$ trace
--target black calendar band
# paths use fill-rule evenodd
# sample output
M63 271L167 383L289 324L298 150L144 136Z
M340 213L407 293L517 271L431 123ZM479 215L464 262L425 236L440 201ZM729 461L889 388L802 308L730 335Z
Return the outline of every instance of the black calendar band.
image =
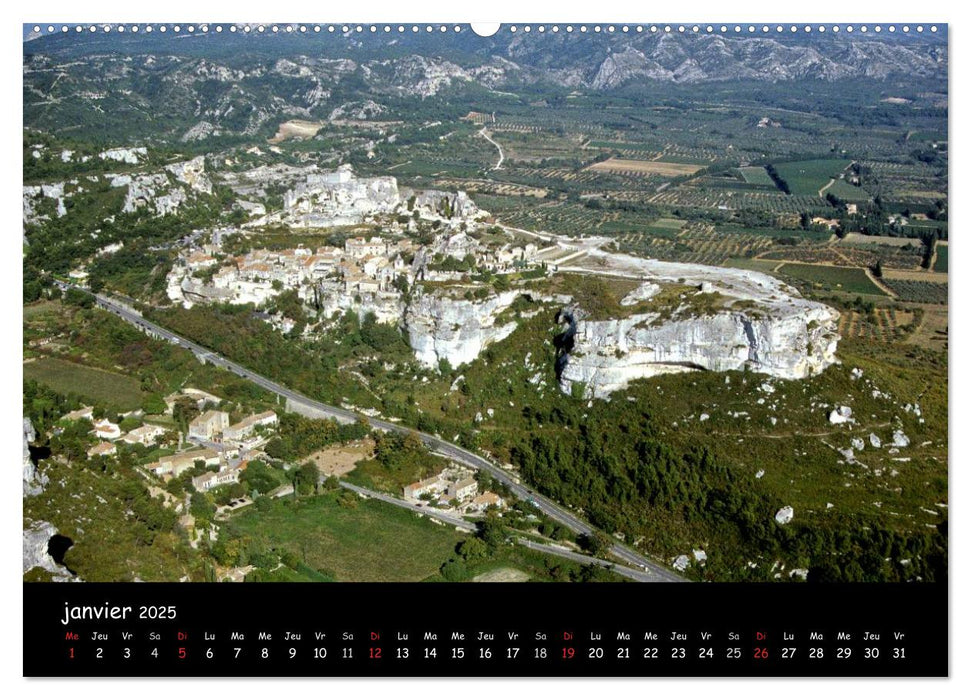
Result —
M948 606L946 586L940 584L818 585L758 584L322 584L24 584L25 676L315 676L319 677L402 676L510 676L751 677L947 676Z

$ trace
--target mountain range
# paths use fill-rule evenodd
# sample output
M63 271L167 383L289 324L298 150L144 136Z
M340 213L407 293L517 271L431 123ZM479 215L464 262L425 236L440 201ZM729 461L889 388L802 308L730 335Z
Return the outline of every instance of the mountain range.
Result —
M212 31L191 34L74 33L46 35L23 43L25 122L55 128L87 121L96 111L107 125L115 119L156 120L162 128L178 129L204 122L217 131L251 134L273 116L321 118L348 101L366 99L424 99L463 92L572 91L602 94L654 89L662 85L685 86L743 81L781 84L808 81L831 83L846 80L888 81L921 79L938 90L946 89L948 62L946 29L933 35L791 34L743 36L669 33L500 33L485 39L467 30L459 33L263 34Z

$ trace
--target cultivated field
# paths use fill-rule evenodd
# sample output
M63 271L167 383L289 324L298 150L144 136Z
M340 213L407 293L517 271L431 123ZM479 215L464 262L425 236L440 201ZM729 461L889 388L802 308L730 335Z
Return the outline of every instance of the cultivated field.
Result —
M748 166L738 168L738 171L746 183L750 184L767 186L774 189L776 187L775 183L766 171L764 167L758 167Z
M936 304L948 304L948 285L935 282L907 279L894 279L886 278L882 280L897 296L901 301Z
M101 402L123 411L133 410L141 405L142 397L139 382L132 377L86 366L56 358L44 357L23 364L24 380L32 379L48 386L59 392L66 394L74 393L91 402Z
M871 281L864 270L858 268L792 263L786 263L779 269L779 273L811 284L816 288L827 291L839 291L852 294L883 295L883 291Z
M857 311L842 311L838 326L838 331L842 338L853 338L871 341L892 342L905 339L914 329L916 324L916 316L914 311L880 306L874 308L873 312L865 314Z
M936 253L933 267L933 271L939 273L948 273L948 246L946 242L938 242L936 246L935 254Z
M658 175L671 178L693 174L702 169L701 165L660 161L632 160L615 158L611 158L605 161L588 166L587 171L615 173L630 175Z
M256 544L265 548L290 548L310 566L321 572L330 573L339 581L419 581L434 575L462 537L453 528L436 525L406 510L375 500L356 499L351 506L339 504L335 494L301 501L296 508L278 499L265 512L252 508L232 519L232 523Z
M830 180L837 179L842 172L850 165L851 161L843 159L816 159L812 160L775 163L774 166L779 176L788 186L791 194L795 195L816 196L821 196L820 191L829 184Z

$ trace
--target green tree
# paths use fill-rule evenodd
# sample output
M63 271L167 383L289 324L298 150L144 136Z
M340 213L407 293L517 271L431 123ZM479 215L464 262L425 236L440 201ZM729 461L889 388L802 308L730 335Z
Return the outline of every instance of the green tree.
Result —
M440 567L440 573L445 580L451 582L457 582L469 579L469 573L464 563L458 560L450 560Z
M460 542L457 548L457 552L465 561L474 561L485 558L488 554L488 547L482 539L476 538L470 538Z
M312 492L317 493L319 484L319 473L315 464L311 462L306 462L299 467L299 477L301 493L308 494Z
M167 406L162 396L154 393L146 396L142 402L142 409L146 414L155 415L159 415L165 413L167 409Z
M504 544L506 537L505 527L498 516L494 513L488 513L486 518L479 522L477 535L488 547L491 552Z
M589 535L585 534L579 535L577 539L578 544L592 555L599 558L603 558L609 553L613 543L610 537L599 531L595 531Z

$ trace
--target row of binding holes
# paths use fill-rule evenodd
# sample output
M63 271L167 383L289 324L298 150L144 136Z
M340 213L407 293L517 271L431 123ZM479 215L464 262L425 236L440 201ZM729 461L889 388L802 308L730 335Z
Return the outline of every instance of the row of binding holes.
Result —
M650 25L592 26L580 25L522 26L512 25L506 29L511 33L549 32L612 33L617 32L684 33L755 34L813 32L883 32L896 33L897 25L880 26L798 25L748 25L720 26ZM300 25L217 25L213 28L218 34L226 30L232 33L264 33L268 31L275 33L379 33L460 32L464 30L460 26L432 25L341 25ZM150 33L154 31L180 33L209 32L209 25L163 25L132 25L128 27L121 25L62 25L58 27L49 24L46 28L48 33L73 31L78 32L140 32ZM908 24L899 27L903 33L910 33L912 29ZM920 34L926 30L922 24L912 28ZM42 27L36 24L33 28L35 33L42 32ZM938 27L931 24L928 31L937 33Z
M233 33L323 33L389 33L393 32L402 33L437 32L445 33L451 31L457 33L464 30L459 26L433 25L344 25L340 26L330 25L217 25L212 28L218 33L225 31ZM163 33L170 31L177 33L187 32L192 33L199 31L205 33L210 31L209 25L202 24L197 26L165 25L132 25L128 27L121 25L63 25L59 27L52 25L45 27L48 33L75 31L81 33L86 31L92 33L100 31L107 33L113 31L123 33L127 31L134 33L142 32L149 33L156 31ZM43 28L36 24L33 28L35 33L41 32Z

